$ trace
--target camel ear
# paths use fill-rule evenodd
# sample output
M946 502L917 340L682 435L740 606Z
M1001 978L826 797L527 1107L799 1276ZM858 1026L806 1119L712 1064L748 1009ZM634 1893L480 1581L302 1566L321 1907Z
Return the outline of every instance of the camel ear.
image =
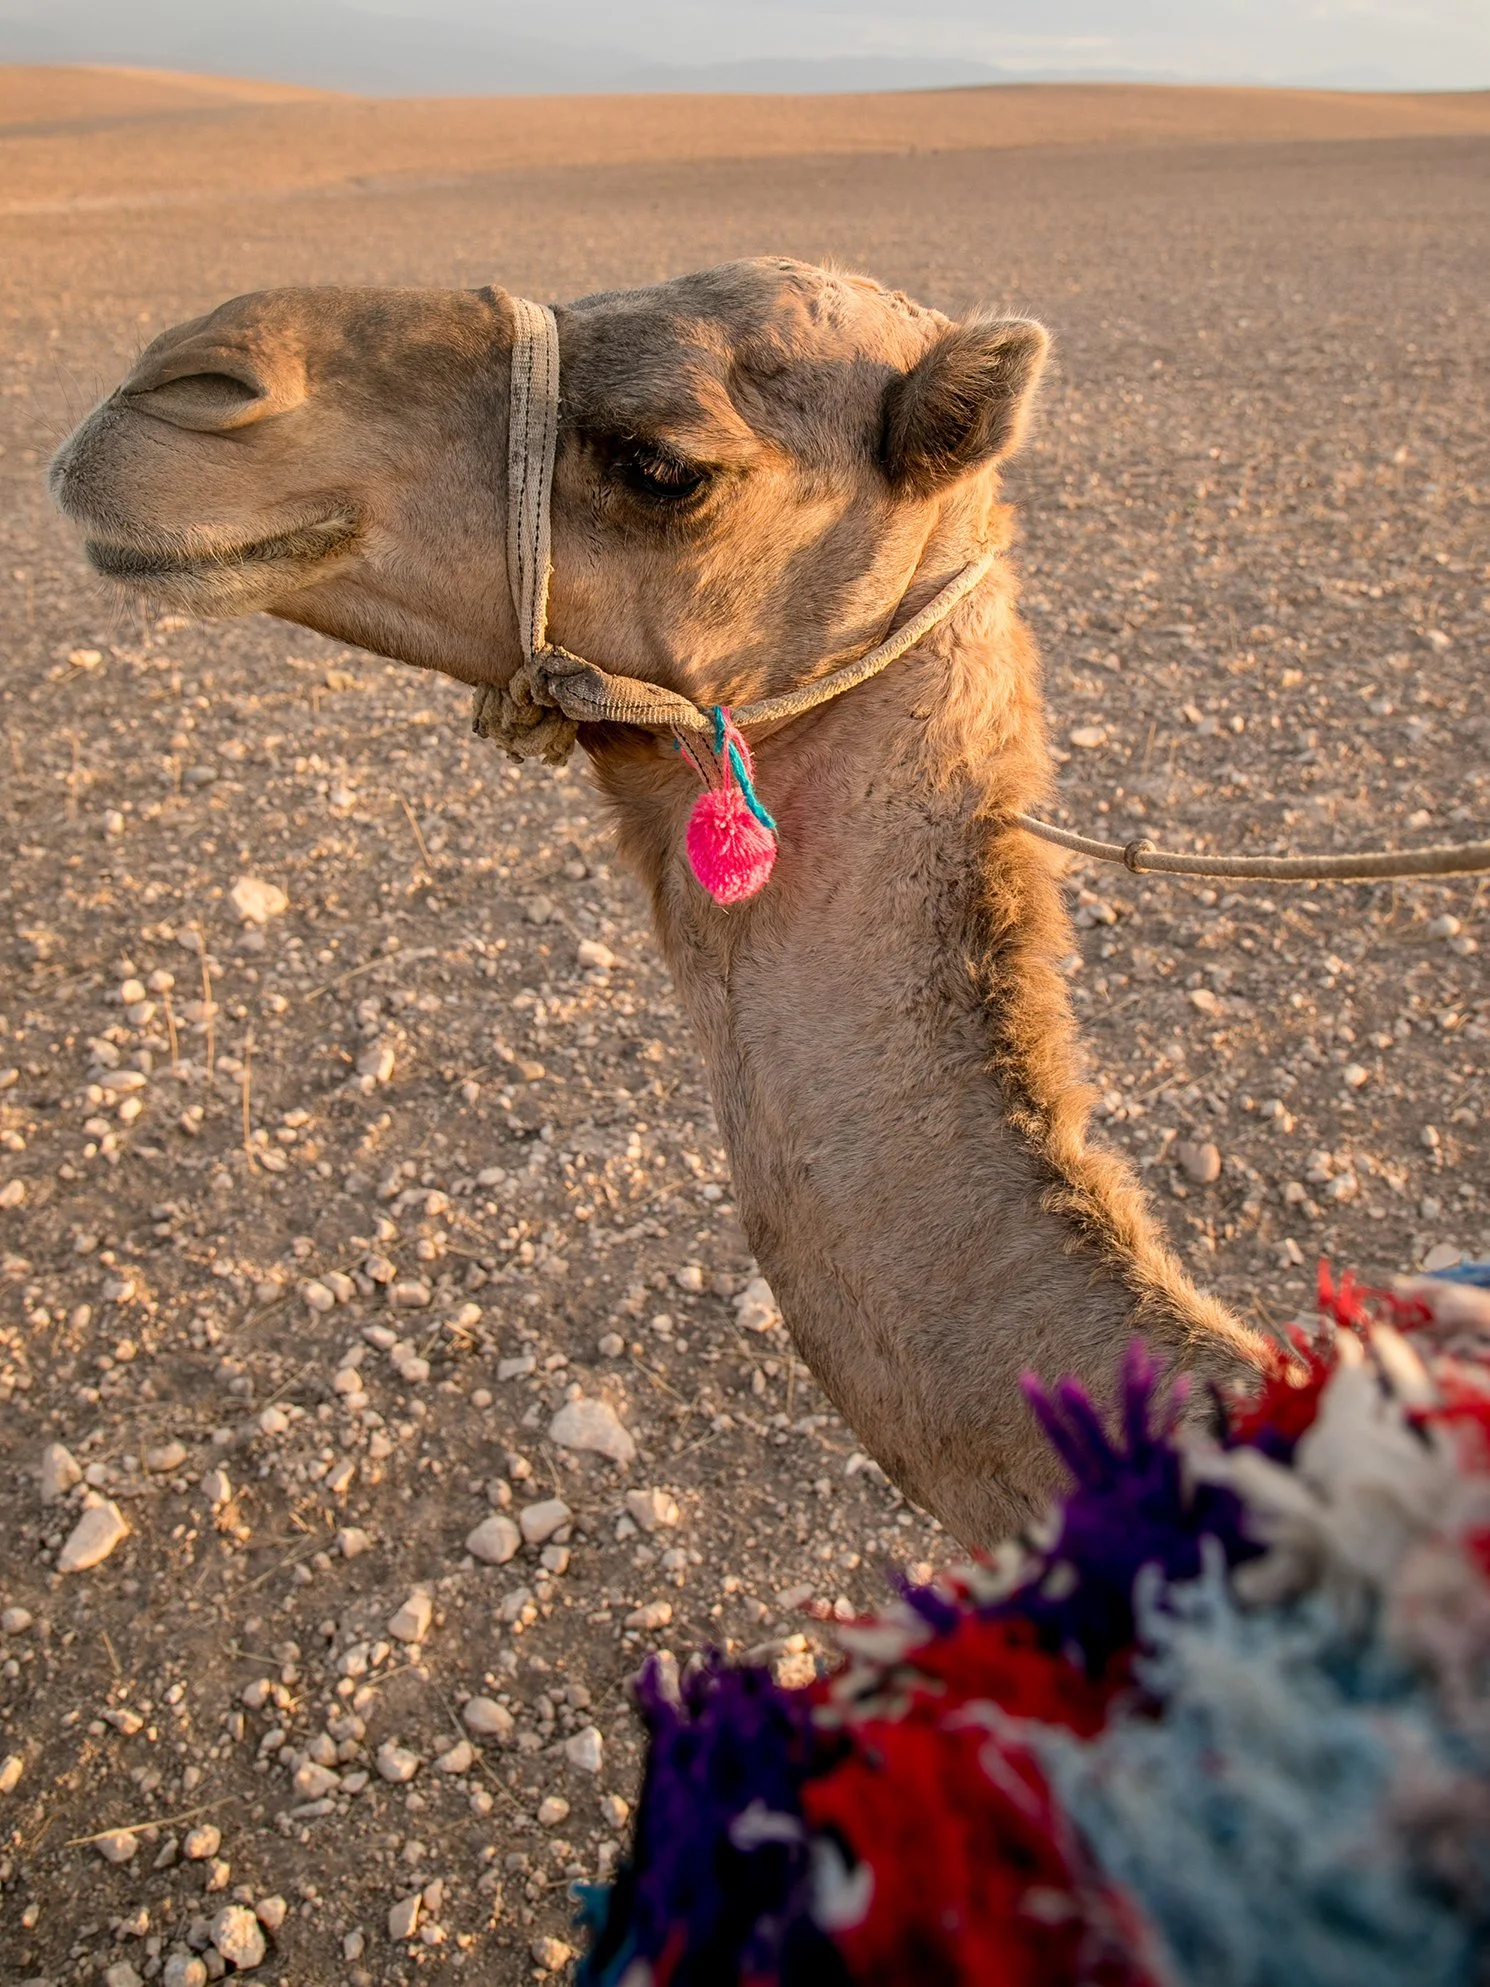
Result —
M950 327L910 370L892 382L884 397L881 461L890 480L919 494L930 494L976 467L1011 454L1023 440L1033 396L1048 353L1049 336L1041 326L1027 319L970 320Z

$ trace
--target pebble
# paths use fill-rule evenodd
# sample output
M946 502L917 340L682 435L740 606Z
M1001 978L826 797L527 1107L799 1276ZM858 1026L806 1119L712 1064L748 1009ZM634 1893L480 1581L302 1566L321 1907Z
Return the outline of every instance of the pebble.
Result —
M312 1760L308 1760L297 1768L292 1779L293 1790L299 1800L314 1801L323 1799L340 1785L340 1776L334 1771Z
M231 1501L233 1494L232 1484L226 1470L215 1466L203 1475L200 1487L209 1504L216 1509Z
M302 1286L301 1295L308 1308L314 1313L327 1313L335 1307L336 1299L331 1289L324 1283L318 1280L309 1280Z
M682 1266L674 1274L674 1282L679 1289L689 1294L701 1294L704 1288L704 1272L700 1264L690 1263Z
M284 1410L272 1405L265 1408L257 1418L257 1426L262 1434L272 1437L285 1433L289 1427L289 1418Z
M390 1082L394 1073L396 1058L393 1046L386 1041L378 1040L366 1046L358 1057L355 1065L357 1074L365 1083L372 1086L385 1085Z
M523 1354L501 1359L498 1363L497 1376L499 1383L505 1383L517 1378L525 1377L535 1370L537 1363L536 1356L532 1354Z
M640 1530L650 1534L661 1528L676 1527L680 1521L680 1512L676 1501L668 1491L655 1488L627 1492L624 1500L627 1511Z
M600 1454L620 1466L630 1465L636 1454L636 1444L610 1405L602 1400L581 1397L566 1403L554 1416L549 1427L550 1438L561 1447Z
M665 1600L654 1600L638 1606L625 1616L624 1627L648 1631L660 1628L671 1622L673 1613L672 1604Z
M254 1907L256 1916L264 1927L271 1932L277 1932L284 1923L288 1915L289 1907L286 1899L276 1893L257 1901Z
M139 1845L137 1834L128 1830L116 1830L100 1835L96 1844L99 1855L108 1863L118 1866L132 1861L138 1851Z
M240 1904L229 1904L220 1910L211 1923L210 1936L213 1946L225 1961L240 1970L249 1970L261 1964L266 1954L266 1944L262 1928L252 1910Z
M608 1793L600 1800L600 1809L603 1821L612 1829L619 1830L625 1826L630 1816L630 1803L621 1795L614 1793Z
M423 1901L422 1892L416 1892L394 1904L389 1911L387 1921L388 1937L395 1942L411 1940L416 1934Z
M1462 1252L1449 1243L1439 1243L1432 1246L1423 1257L1422 1267L1426 1272L1433 1273L1457 1266L1462 1259Z
M88 1570L106 1560L129 1534L129 1527L118 1507L112 1501L104 1500L84 1512L58 1555L57 1570L64 1574Z
M735 1300L736 1322L744 1330L760 1332L772 1329L782 1322L782 1316L770 1286L764 1278L758 1276L749 1280Z
M9 1636L22 1634L29 1630L33 1624L34 1618L29 1610L21 1606L10 1606L0 1613L0 1631Z
M1069 744L1080 750L1094 751L1099 749L1106 744L1108 735L1104 727L1098 723L1072 727L1068 733Z
M563 1796L549 1795L540 1802L536 1817L539 1824L545 1827L554 1827L566 1819L570 1812L570 1803Z
M523 1539L531 1546L538 1546L546 1543L558 1531L571 1522L572 1514L570 1507L561 1499L555 1498L528 1505L520 1512L519 1523Z
M522 1544L522 1533L511 1519L499 1514L493 1514L480 1522L465 1539L466 1550L483 1563L494 1565L505 1564L515 1556Z
M26 1198L26 1183L19 1179L12 1179L0 1188L0 1208L6 1209L21 1206Z
M1176 1156L1180 1169L1188 1180L1195 1184L1206 1185L1214 1182L1221 1176L1222 1160L1218 1147L1212 1142L1181 1142L1176 1147Z
M612 1331L601 1335L597 1345L597 1351L600 1357L607 1359L619 1359L625 1351L625 1339L618 1333Z
M220 1827L209 1823L191 1829L186 1835L182 1843L181 1853L187 1860L202 1861L216 1856L222 1840Z
M209 1977L206 1966L202 1960L194 1954L176 1951L167 1958L161 1978L163 1987L205 1987Z
M1201 987L1188 990L1188 998L1192 1006L1198 1011L1207 1015L1215 1015L1220 1011L1221 1001L1217 994L1211 989Z
M380 1777L391 1784L401 1784L413 1779L420 1765L419 1756L392 1741L386 1741L378 1750L375 1763Z
M1342 1073L1343 1082L1349 1089L1359 1089L1369 1081L1370 1073L1366 1066L1353 1062L1346 1065Z
M581 967L608 972L618 962L615 953L603 942L585 938L576 946L576 958Z
M511 1737L515 1728L514 1716L507 1707L486 1696L475 1696L467 1700L461 1711L461 1718L467 1730L477 1737L487 1737L505 1740Z
M428 1284L417 1278L394 1282L388 1292L389 1303L396 1309L418 1309L428 1307L431 1302L431 1290ZM425 1365L424 1361L412 1357L407 1363Z
M545 924L553 920L556 915L556 907L551 899L541 894L528 900L524 907L525 915L529 922L538 925Z
M433 1601L427 1593L416 1590L389 1619L387 1624L388 1632L397 1639L406 1643L421 1643L428 1632L433 1617Z
M436 1769L443 1774L457 1776L467 1774L473 1765L477 1755L469 1740L462 1738L435 1760Z
M600 1773L603 1762L603 1737L597 1727L589 1725L564 1740L564 1756L570 1765L581 1771L592 1774Z
M40 1500L45 1506L56 1502L82 1480L82 1468L62 1443L55 1442L47 1445L42 1454L40 1472Z
M550 1973L557 1972L568 1966L574 1951L565 1941L548 1935L533 1938L530 1945L530 1953L535 1965Z
M346 1527L337 1532L336 1545L343 1558L349 1560L357 1557L371 1548L372 1541L366 1530L358 1527Z
M187 1460L188 1454L186 1446L178 1440L173 1439L165 1444L145 1450L144 1461L145 1469L152 1474L170 1474L178 1471Z
M235 882L230 893L231 900L241 919L245 922L262 925L287 910L289 901L287 894L282 888L265 880L244 875Z
M19 1754L8 1754L0 1762L0 1794L12 1793L21 1780L24 1769L24 1760Z
M109 1966L104 1972L102 1977L103 1987L145 1987L141 1976L129 1961L119 1961Z

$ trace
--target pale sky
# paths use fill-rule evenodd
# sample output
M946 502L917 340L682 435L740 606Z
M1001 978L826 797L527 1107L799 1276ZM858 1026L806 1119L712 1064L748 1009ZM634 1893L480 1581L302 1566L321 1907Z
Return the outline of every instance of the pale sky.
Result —
M468 91L649 87L830 87L1073 76L1409 89L1490 89L1490 0L923 0L669 0L261 0L0 0L0 60L112 60L264 76L350 88Z

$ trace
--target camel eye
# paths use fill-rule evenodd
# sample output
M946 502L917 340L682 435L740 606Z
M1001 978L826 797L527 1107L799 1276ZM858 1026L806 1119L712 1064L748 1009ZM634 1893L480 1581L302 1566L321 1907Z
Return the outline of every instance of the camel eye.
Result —
M618 465L622 479L634 493L654 501L675 503L695 495L709 481L709 471L660 447L642 445L634 448L621 457Z

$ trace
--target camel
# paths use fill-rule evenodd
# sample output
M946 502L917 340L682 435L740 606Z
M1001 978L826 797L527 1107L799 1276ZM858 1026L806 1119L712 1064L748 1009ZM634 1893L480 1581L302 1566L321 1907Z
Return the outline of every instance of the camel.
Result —
M705 1056L744 1229L802 1356L868 1451L897 1485L969 1546L990 1546L1045 1507L1053 1473L1018 1386L1023 1369L1072 1373L1103 1394L1128 1335L1141 1332L1177 1367L1220 1380L1266 1365L1269 1346L1182 1272L1124 1158L1095 1142L1061 960L1073 947L1054 856L1011 819L1048 795L1050 776L1036 649L1021 618L999 467L1023 438L1049 340L1035 322L977 315L957 322L858 275L765 257L558 309L561 405L553 493L550 628L567 650L705 705L734 706L816 680L882 641L978 556L994 555L986 576L924 640L872 682L749 740L781 841L776 869L759 897L725 910L697 886L682 851L698 780L669 740L626 725L583 724L577 734L628 861L649 893L657 940ZM511 683L525 656L504 554L509 379L518 306L505 292L323 288L250 294L164 334L58 452L51 486L98 572L157 603L208 616L261 611L493 692Z

